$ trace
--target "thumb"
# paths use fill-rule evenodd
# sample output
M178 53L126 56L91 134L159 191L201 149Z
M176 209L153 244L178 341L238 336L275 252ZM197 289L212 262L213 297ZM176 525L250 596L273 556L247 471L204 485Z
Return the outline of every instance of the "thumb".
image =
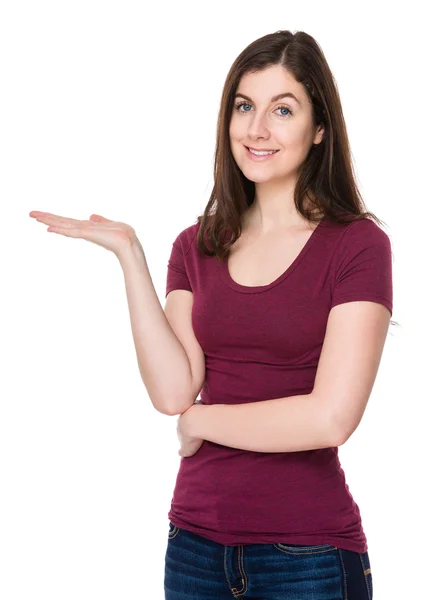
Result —
M100 215L97 214L93 214L90 216L90 220L93 221L109 221L109 219L107 219Z

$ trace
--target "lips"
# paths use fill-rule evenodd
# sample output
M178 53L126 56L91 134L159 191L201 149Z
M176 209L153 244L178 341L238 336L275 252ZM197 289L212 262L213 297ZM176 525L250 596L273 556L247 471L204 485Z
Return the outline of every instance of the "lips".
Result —
M263 154L256 154L250 151L248 147L244 146L245 148L247 158L250 162L255 163L263 163L270 162L279 151L263 151L265 152L269 152L271 153Z
M252 148L245 146L245 148L249 151L251 149L258 152L272 152L276 153L280 150L272 149L262 149Z

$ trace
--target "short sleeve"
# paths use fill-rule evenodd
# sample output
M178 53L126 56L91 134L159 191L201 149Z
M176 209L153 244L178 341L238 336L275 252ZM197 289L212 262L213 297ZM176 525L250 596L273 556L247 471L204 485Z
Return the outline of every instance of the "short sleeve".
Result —
M167 269L166 291L165 298L169 292L175 289L184 289L192 292L192 288L190 284L186 270L184 255L180 240L180 234L173 243Z
M386 306L392 315L393 309L392 252L390 240L387 234L373 221L365 219L353 223L347 227L339 243L335 265L335 275L333 288L331 308L342 303L354 301L371 301L380 303Z

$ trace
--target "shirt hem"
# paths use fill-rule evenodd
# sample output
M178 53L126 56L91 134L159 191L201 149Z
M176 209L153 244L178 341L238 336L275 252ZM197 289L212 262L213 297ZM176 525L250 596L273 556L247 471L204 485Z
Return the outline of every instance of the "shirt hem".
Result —
M292 545L320 545L327 544L335 546L340 549L346 550L358 553L365 553L368 549L367 542L365 536L359 540L355 539L345 538L337 534L299 535L283 534L272 536L268 534L261 533L257 534L237 534L218 532L200 527L186 522L179 518L174 516L169 511L168 516L171 523L175 526L195 534L222 545L231 546L255 544L279 544Z

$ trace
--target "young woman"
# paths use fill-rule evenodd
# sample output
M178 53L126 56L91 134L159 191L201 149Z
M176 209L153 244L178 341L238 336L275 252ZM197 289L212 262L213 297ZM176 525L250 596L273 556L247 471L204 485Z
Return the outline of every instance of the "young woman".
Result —
M236 58L225 81L219 113L213 191L203 214L175 238L168 264L165 310L157 298L139 240L131 227L93 214L89 221L78 221L35 211L29 214L59 234L87 239L116 253L124 272L133 334L141 375L155 408L164 414L177 415L181 462L170 509L164 584L166 600L191 600L237 598L271 600L372 600L373 588L368 548L359 509L348 488L338 455L338 446L346 442L360 423L375 381L392 313L392 257L390 241L374 214L366 212L354 178L349 145L339 96L332 74L317 42L305 32L278 31L254 41Z

